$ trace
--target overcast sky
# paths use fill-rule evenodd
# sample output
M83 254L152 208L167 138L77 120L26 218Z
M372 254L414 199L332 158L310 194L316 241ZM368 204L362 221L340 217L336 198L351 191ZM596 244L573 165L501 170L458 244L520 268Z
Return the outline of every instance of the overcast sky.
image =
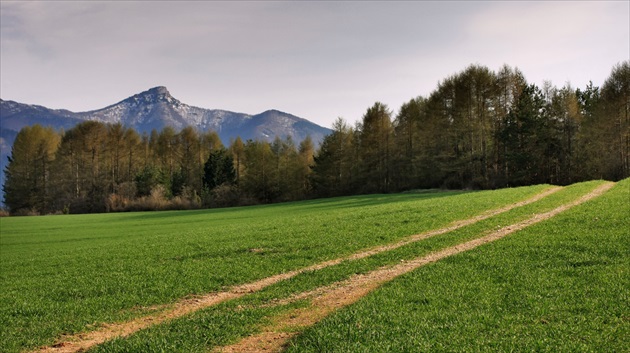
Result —
M597 87L602 84L615 64L630 59L630 1L444 1L362 2L302 1L298 2L134 1L9 1L1 0L0 95L2 99L79 111L99 109L155 86L166 86L174 97L189 105L254 114L270 109L278 109L310 120L329 128L338 116L354 123L378 100L396 112L401 104L416 96L428 96L442 79L461 71L471 64L480 64L496 71L504 64L519 68L529 82L541 85L545 79L560 87L569 80L574 88L584 87L591 79Z

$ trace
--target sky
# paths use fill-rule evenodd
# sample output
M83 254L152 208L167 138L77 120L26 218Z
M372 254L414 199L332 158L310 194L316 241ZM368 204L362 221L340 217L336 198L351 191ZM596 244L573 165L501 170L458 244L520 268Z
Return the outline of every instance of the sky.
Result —
M541 86L545 80L559 87L569 83L574 88L584 88L591 80L596 87L602 85L616 64L630 59L630 1L290 1L0 1L0 98L78 112L99 109L156 86L166 86L172 95L184 103L204 108L255 114L275 108L330 128L338 116L351 123L360 121L365 111L377 101L388 105L395 115L402 104L417 96L429 96L441 81L475 63L497 71L505 64L520 69L528 81Z

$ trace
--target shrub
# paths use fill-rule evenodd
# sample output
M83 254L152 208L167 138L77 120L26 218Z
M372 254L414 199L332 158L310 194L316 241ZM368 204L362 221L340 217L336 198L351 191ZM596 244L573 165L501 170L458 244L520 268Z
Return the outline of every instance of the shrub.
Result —
M29 209L27 208L21 208L23 209L19 209L14 212L13 213L14 216L36 216L40 215L39 211L37 209L33 208Z
M118 194L110 194L107 199L106 202L106 208L107 212L116 212L123 211L127 210L127 208L130 202L127 198Z
M238 191L232 184L224 183L219 186L215 187L211 192L211 207L228 207L235 206L239 205L239 198Z

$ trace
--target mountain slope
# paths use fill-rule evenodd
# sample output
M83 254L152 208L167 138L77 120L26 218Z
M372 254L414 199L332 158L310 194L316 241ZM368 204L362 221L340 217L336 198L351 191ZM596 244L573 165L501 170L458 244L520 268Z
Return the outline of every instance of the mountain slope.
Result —
M231 128L240 126L244 120L250 119L250 115L220 110L211 110L187 105L171 96L166 87L156 87L128 98L120 102L102 109L77 114L85 120L94 120L109 123L121 123L126 126L132 127L141 132L148 132L154 129L161 130L168 125L178 130L191 125L202 131L213 130L219 132L227 126Z
M283 138L290 135L294 140L301 141L308 135L318 144L330 131L307 120L275 110L270 110L257 115L252 115L221 110L214 110L196 107L185 104L170 95L169 91L164 87L156 87L128 98L120 102L102 109L76 114L84 120L95 120L107 123L121 123L134 128L140 132L149 132L153 129L159 130L168 125L178 130L190 125L201 131L213 130L217 132L226 145L231 139L239 136L243 139L258 139L270 141L277 136Z
M255 115L212 109L201 108L188 105L171 96L167 88L159 86L132 96L117 103L98 110L77 113L66 110L54 110L42 106L25 104L12 101L0 100L0 182L4 183L4 168L17 132L24 127L36 124L67 130L81 122L90 120L108 123L120 123L141 133L149 133L153 129L160 130L167 126L180 130L190 125L203 132L211 130L216 131L225 145L229 145L230 141L239 135L244 141L248 139L272 141L276 137L285 138L289 135L297 144L309 135L317 146L331 130L296 116L275 110L271 110Z
M7 101L0 99L0 130L11 130L17 133L22 127L38 124L45 126L52 126L58 129L67 129L72 127L83 120L74 113L66 110L55 110L40 106L23 104L12 101Z
M318 144L330 130L293 115L275 110L270 110L257 115L252 115L221 110L200 108L185 104L173 97L165 87L156 87L101 109L77 113L66 110L55 110L40 106L23 104L11 101L0 100L0 121L2 129L18 131L25 126L36 124L67 129L82 121L90 120L108 123L121 123L140 132L149 132L153 129L161 130L168 125L178 130L188 126L196 127L199 131L216 131L224 143L228 144L230 139L239 136L244 139L258 139L270 141L277 136L282 138L290 136L299 142L309 135Z

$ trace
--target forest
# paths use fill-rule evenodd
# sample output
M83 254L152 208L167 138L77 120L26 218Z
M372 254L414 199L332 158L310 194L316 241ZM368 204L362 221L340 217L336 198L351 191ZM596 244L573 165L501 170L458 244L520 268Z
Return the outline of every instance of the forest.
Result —
M143 135L122 125L86 121L66 131L36 125L23 128L16 137L5 173L4 202L11 214L20 215L178 209L236 206L358 194L399 192L420 189L493 189L546 183L564 185L592 179L620 180L630 176L630 60L616 65L600 88L590 84L583 88L574 88L568 83L559 89L547 81L541 87L527 82L520 69L505 65L495 72L481 65L473 65L441 81L429 96L410 99L395 113L385 104L378 102L368 108L360 121L352 125L342 118L337 119L330 134L317 146L308 138L298 143L289 139L276 138L273 142L246 140L221 141L215 132L201 133L190 127L177 132L169 127Z

